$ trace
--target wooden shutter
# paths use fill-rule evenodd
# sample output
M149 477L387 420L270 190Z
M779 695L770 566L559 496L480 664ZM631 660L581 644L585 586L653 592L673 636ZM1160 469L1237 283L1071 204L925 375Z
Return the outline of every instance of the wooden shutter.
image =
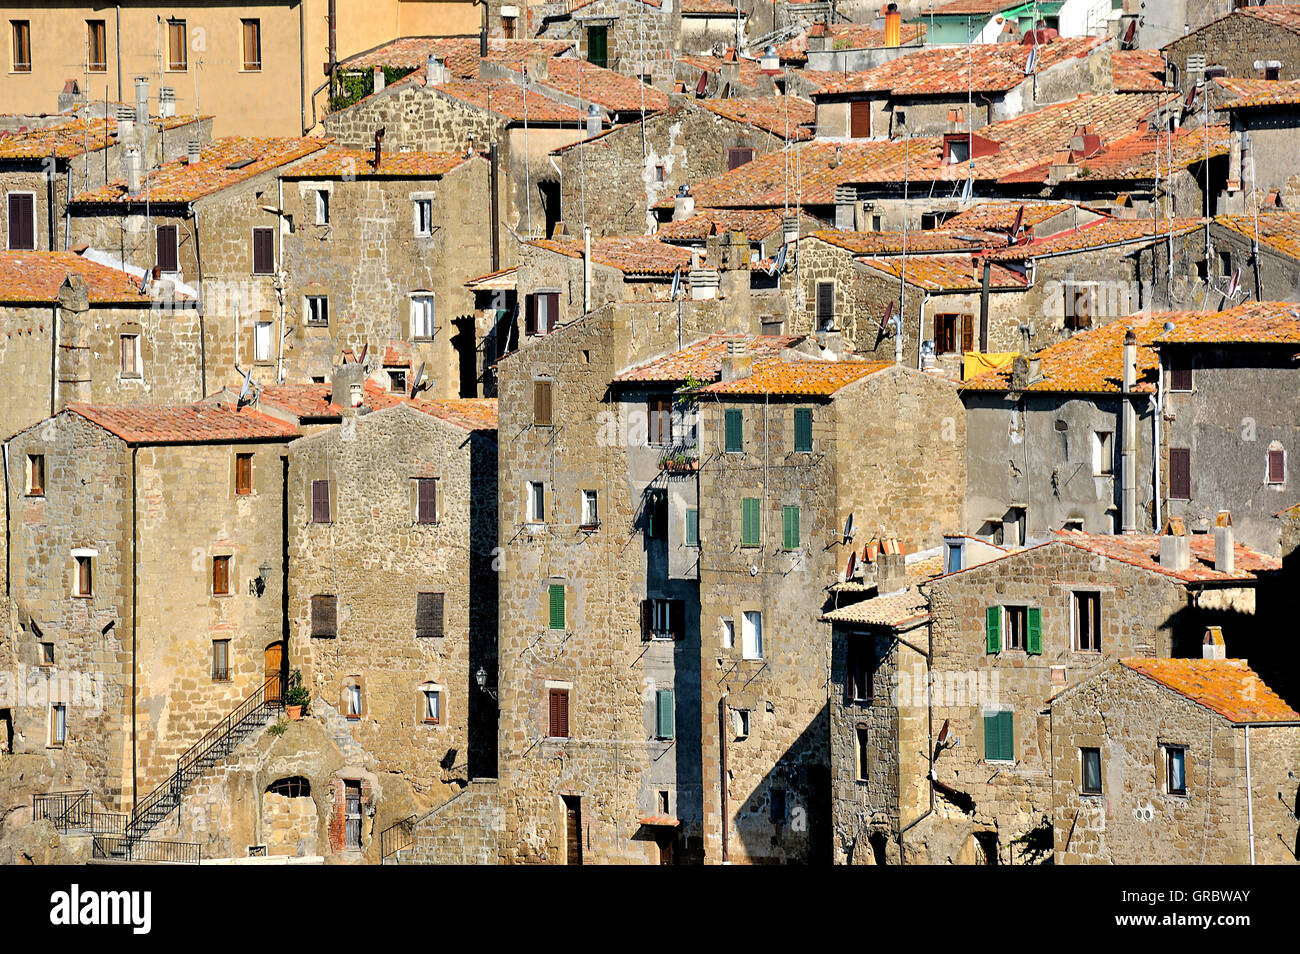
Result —
M783 506L782 511L782 527L783 549L793 550L798 548L800 535L800 512L798 506Z
M640 623L641 637L643 641L647 641L653 638L653 601L649 599L642 599L640 602Z
M685 638L686 615L685 610L685 600L670 600L669 605L670 629L671 634L674 639L681 639Z
M699 546L698 519L698 508L687 508L685 515L685 538L684 543L689 546Z
M173 20L168 22L169 50L169 60L168 69L175 71L184 71L187 67L187 51L186 22Z
M1191 480L1190 467L1190 448L1171 448L1169 452L1169 497L1173 499L1190 499L1190 484Z
M1170 389L1174 391L1193 391L1193 370L1190 360L1187 356L1175 355L1170 358Z
M969 314L964 314L960 316L960 327L961 341L960 350L964 353L974 351L974 323L973 316Z
M812 452L812 410L807 408L796 408L794 412L794 451L799 452Z
M316 637L335 637L337 632L336 595L314 595L311 599L311 636Z
M250 494L252 490L252 454L236 454L236 493L243 495Z
M274 230L270 228L253 228L253 274L272 274L274 270L275 259L274 250Z
M652 445L662 445L670 443L671 417L671 401L667 398L660 396L647 398L648 432L648 443Z
M177 227L159 225L156 230L156 265L163 272L174 272L178 271Z
M1001 651L1001 631L1002 615L1000 606L991 606L986 608L986 653L997 653Z
M537 294L529 294L525 296L525 335L532 336L537 335Z
M13 250L36 250L35 231L35 215L34 196L26 194L9 194L8 199L8 249Z
M656 736L661 739L672 739L675 735L675 702L673 690L656 690Z
M743 440L743 409L727 409L724 417L725 429L725 451L738 453L743 452L744 447Z
M229 556L214 556L213 561L213 594L223 595L229 593Z
M444 615L445 593L422 592L417 594L416 615L416 637L442 637L444 633Z
M1041 622L1041 608L1031 607L1026 611L1027 625L1026 650L1028 654L1038 655L1042 653Z
M997 718L998 730L999 758L1006 760L1014 760L1013 712L1009 711L1000 711Z
M818 330L833 326L835 315L835 286L833 282L818 282L816 292L816 314Z
M855 139L871 137L871 103L867 101L855 101L850 104L850 137Z
M562 689L549 689L548 736L558 738L567 738L569 734L569 708L568 690Z
M312 523L331 523L330 492L330 480L313 480L312 485Z
M731 171L753 160L753 148L729 148L727 151L727 170Z
M437 478L418 478L417 483L417 521L422 524L432 524L437 522Z
M984 738L985 760L996 760L1000 758L999 739L999 713L984 715Z
M242 21L243 70L248 71L261 70L261 51L260 20L254 19L246 19Z
M553 394L553 382L549 380L535 380L533 397L534 411L534 424L540 426L551 426L553 422L552 398Z
M1281 484L1285 482L1285 463L1284 452L1279 449L1272 449L1268 451L1268 482L1275 484Z
M749 546L759 546L761 531L759 508L759 500L755 498L743 498L742 503L742 545Z
M566 625L565 588L562 584L550 584L548 592L549 614L549 628L553 630L564 630Z
M559 299L559 292L546 292L544 295L546 300L547 318L546 332L549 333L555 329L558 325Z

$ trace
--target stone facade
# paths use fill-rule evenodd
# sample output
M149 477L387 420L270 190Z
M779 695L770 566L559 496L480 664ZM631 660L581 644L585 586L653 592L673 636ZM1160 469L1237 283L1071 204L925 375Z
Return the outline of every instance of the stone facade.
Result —
M1263 72L1254 68L1257 60L1276 60L1280 62L1278 77L1283 80L1300 78L1300 34L1264 18L1237 11L1206 24L1196 31L1165 44L1162 49L1168 59L1172 72L1172 81L1184 91L1201 79L1200 74L1188 73L1187 57L1193 54L1204 55L1207 66L1219 66L1224 68L1228 77L1265 79Z
M653 85L670 89L673 69L671 55L680 50L681 26L680 3L652 5L635 0L594 0L570 14L568 5L558 3L544 4L530 10L533 19L534 35L544 38L571 39L577 33L577 55L592 62L590 45L593 27L604 32L606 54L604 66L627 75L650 77Z

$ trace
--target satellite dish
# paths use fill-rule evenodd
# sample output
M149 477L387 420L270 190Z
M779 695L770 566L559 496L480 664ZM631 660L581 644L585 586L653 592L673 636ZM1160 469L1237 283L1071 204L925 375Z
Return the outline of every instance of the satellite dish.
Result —
M426 362L422 362L417 371L410 389L410 395L413 399L422 389L423 378L426 366Z
M368 356L369 345L366 342L356 362L364 366Z
M845 572L845 582L850 582L854 574L856 567L856 555L855 551L850 551L847 560Z
M251 389L251 368L245 373L237 402L237 407L242 407L249 403L249 397Z
M938 736L938 744L941 746L945 745L947 741L950 727L950 720L946 719L945 720Z
M853 533L853 515L851 512L846 519L843 534L843 541L846 543L852 539Z

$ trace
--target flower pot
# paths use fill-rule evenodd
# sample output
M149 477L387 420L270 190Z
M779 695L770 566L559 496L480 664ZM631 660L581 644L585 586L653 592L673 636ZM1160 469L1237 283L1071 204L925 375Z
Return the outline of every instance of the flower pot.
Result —
M297 721L301 719L303 707L300 705L286 705L286 713L290 721Z

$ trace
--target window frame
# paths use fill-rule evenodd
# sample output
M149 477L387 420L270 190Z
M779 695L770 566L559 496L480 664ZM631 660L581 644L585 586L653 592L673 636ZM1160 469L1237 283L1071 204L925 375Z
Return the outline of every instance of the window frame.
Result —
M141 333L137 331L119 333L119 378L123 380L137 380L143 378L142 362Z
M1189 791L1187 776L1187 745L1161 744L1165 765L1165 794L1178 797L1188 797ZM1177 790L1173 785L1173 764L1172 757L1175 752L1180 755L1182 786Z
M65 748L68 734L67 727L67 704L63 702L51 702L49 706L49 719L47 741L47 748Z
M230 652L231 639L212 639L212 653L210 675L212 682L227 682L231 680Z
M741 643L742 659L749 660L761 660L765 658L763 636L763 615L761 610L743 610L742 615L742 624Z
M595 530L600 526L599 516L599 496L597 490L582 489L580 493L580 529L587 530Z
M725 408L723 419L723 435L724 453L731 454L744 454L744 408Z
M333 523L333 503L332 482L329 478L312 479L310 484L311 518L309 522L316 525L327 525ZM322 502L318 495L318 490L324 487L323 512L323 519L320 507Z
M309 327L329 327L329 296L325 294L315 294L313 295L304 295L304 324Z
M757 548L762 546L762 513L761 498L748 498L741 498L742 506L740 544L741 548Z
M85 21L87 28L87 51L86 72L91 73L106 73L108 69L107 58L107 36L106 21L101 19L88 19ZM95 59L96 47L98 47L99 58Z
M1104 795L1104 780L1102 772L1102 766L1101 749L1096 746L1081 746L1079 750L1080 768L1080 776L1079 795L1086 797L1100 797ZM1089 759L1095 759L1095 787L1090 785Z
M1015 754L1016 750L1015 741L1014 712L1008 709L984 711L983 718L985 734L984 751L984 761L991 763L1012 764L1016 762ZM989 756L989 724L990 720L995 720L998 743L998 748L995 755ZM1006 753L1002 749L1002 721L1005 717L1007 721L1010 752Z
M74 589L73 596L79 598L94 598L94 556L89 554L74 554Z
M870 766L869 750L870 744L870 734L869 727L864 725L855 725L854 730L855 760L855 782L868 782Z
M251 230L251 251L252 255L251 274L255 276L275 276L276 268L275 228L267 226L254 226ZM258 247L258 235L265 236L269 235L269 262L263 261L259 262Z
M426 196L412 197L413 215L413 235L418 238L430 238L433 234L433 198Z
M1100 654L1102 650L1102 633L1104 622L1102 607L1102 592L1097 590L1070 590L1071 647L1073 652L1079 653ZM1095 606L1088 624L1088 646L1083 646L1084 601L1081 597Z
M812 427L813 423L813 413L811 408L805 407L795 407L793 411L793 452L798 453L811 453L813 449Z
M550 686L547 690L547 739L571 739L570 698L570 688Z
M315 206L316 220L315 224L319 226L327 226L331 225L330 216L331 191L327 189L315 189Z
M341 688L340 709L347 721L359 721L365 717L365 694L362 680L360 676L349 676L344 679Z
M1167 368L1168 384L1167 391L1174 393L1192 393L1195 388L1195 362L1193 357L1190 353L1182 355L1170 351Z
M1192 456L1190 447L1169 447L1168 497L1171 500L1190 500L1192 496ZM1175 485L1175 468L1174 464L1175 454L1182 463L1182 479Z
M172 17L166 20L167 50L167 66L165 72L188 72L188 25L186 20ZM180 59L176 59L179 52ZM178 46L176 40L180 41Z
M782 550L786 552L793 552L801 549L801 513L799 505L782 505Z
M661 741L672 741L676 739L675 728L676 707L675 702L675 693L673 689L656 688L654 709L655 713L655 739ZM667 712L665 717L665 708Z
M155 226L155 265L162 274L177 274L181 272L179 258L180 233L176 225L160 224Z
M409 314L410 334L413 341L430 341L434 339L436 331L435 318L435 294L423 291L417 294L411 294L409 301Z
M36 193L30 190L16 189L6 191L6 238L5 249L11 251L37 251L39 244L38 207ZM31 222L30 245L22 246L15 244L13 221L14 199L26 199Z
M35 454L28 453L26 457L26 496L35 497L44 497L46 493L46 478L45 453ZM37 478L39 470L39 481Z
M685 507L684 510L683 545L689 547L700 547L699 530L699 507Z
M414 631L416 639L439 638L445 637L446 632L446 596L445 591L428 591L422 590L416 593L415 620ZM422 631L421 620L428 616L431 620L430 626ZM421 605L424 601L427 605L427 612L422 612ZM436 606L436 615L432 610ZM436 619L436 623L431 621Z
M339 630L338 625L337 594L312 594L309 599L309 638L332 639L338 637ZM331 624L326 628L326 623Z
M261 72L263 67L263 52L261 18L240 18L241 72ZM253 39L256 46L256 60L249 60L249 26L253 28Z
M1093 472L1095 477L1115 477L1115 450L1114 431L1093 430Z
M816 280L814 290L814 326L817 331L833 331L836 327L836 304L837 292L835 279ZM823 307L822 291L823 287L830 288L829 315L823 315Z
M231 554L214 554L212 558L211 587L211 596L228 596L233 595L231 576Z
M425 526L438 525L440 521L439 479L435 477L417 477L415 481L415 524Z
M421 699L421 721L423 725L441 725L445 723L444 696L443 686L433 683L425 683L420 687ZM434 715L430 718L429 711L429 703L431 696L434 701Z
M1273 487L1281 487L1286 485L1287 468L1286 453L1285 448L1277 448L1269 447L1266 453L1266 485ZM1274 478L1274 463L1276 459L1281 476Z
M31 46L31 29L30 20L15 20L10 20L11 54L10 72L30 74L33 69ZM19 51L25 51L26 57L25 62L19 59Z
M533 525L546 525L546 490L544 481L526 481L526 523Z

